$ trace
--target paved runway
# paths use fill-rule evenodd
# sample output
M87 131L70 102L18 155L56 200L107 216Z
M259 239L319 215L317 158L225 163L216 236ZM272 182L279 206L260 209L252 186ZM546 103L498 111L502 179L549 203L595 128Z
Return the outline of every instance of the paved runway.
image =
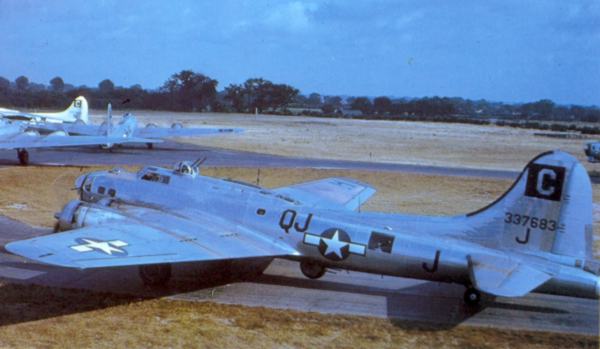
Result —
M515 179L519 172L510 171L417 165L337 160L311 159L298 157L288 157L206 147L168 141L157 145L151 150L142 145L117 148L110 151L92 147L30 150L30 165L72 165L76 166L97 165L146 165L171 166L177 162L185 160L191 161L206 157L205 165L223 167L254 167L316 168L408 172L452 176L486 177L490 178ZM9 166L18 164L15 151L0 151L0 165Z
M302 275L296 262L275 259L263 275L249 281L236 278L230 279L219 274L207 274L194 265L187 264L174 267L174 276L168 288L153 290L144 287L138 277L136 268L121 268L117 270L101 270L83 271L53 267L26 262L19 257L0 252L0 278L14 282L124 294L145 297L169 297L180 300L195 301L211 301L228 304L237 304L333 314L357 315L388 318L401 324L406 322L431 324L438 328L449 328L459 325L594 335L598 335L598 301L594 300L535 294L513 299L509 298L484 299L482 308L475 310L465 307L462 300L463 286L345 271L329 272L320 280L309 280ZM49 233L46 229L34 229L19 222L0 216L1 245L9 241Z

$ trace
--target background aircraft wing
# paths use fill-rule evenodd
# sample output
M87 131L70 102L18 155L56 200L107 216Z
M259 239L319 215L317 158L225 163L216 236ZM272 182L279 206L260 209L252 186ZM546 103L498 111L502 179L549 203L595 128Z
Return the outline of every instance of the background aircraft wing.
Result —
M370 198L376 191L373 187L365 183L351 179L334 177L294 185L275 189L274 192L287 196L308 205L321 208L342 208L350 210L356 210Z
M153 138L185 137L186 137L215 135L234 133L239 133L243 131L243 129L237 128L214 128L210 127L200 128L176 128L154 127L145 127L143 128L137 128L134 133L136 137Z
M106 127L102 125L81 124L75 123L61 123L41 122L30 124L27 128L31 130L35 130L43 134L50 133L58 131L62 131L66 132L71 135L98 136L106 135Z
M475 255L468 256L470 275L473 286L479 290L496 296L515 297L523 296L530 292L551 278L551 274L524 263L517 259L512 259L507 256Z
M275 240L268 240L264 235L232 224L225 226L206 218L196 224L193 232L185 233L164 226L158 227L141 224L132 224L114 223L78 229L10 243L5 246L8 251L39 262L67 267L82 268L95 268L168 263L212 261L218 260L282 256L297 254L295 250Z
M63 147L92 145L120 144L127 143L157 143L162 141L156 140L130 137L132 138L97 136L44 136L24 134L21 134L7 139L0 139L0 149L29 149L36 148Z
M22 112L15 110L4 109L0 109L0 117L11 120L22 120L27 121L33 119L39 119L40 117L34 114L33 114Z

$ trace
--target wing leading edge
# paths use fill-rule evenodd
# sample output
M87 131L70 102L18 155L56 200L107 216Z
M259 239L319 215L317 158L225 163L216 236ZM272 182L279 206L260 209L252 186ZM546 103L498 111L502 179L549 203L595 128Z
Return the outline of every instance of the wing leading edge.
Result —
M23 134L7 139L0 139L0 149L40 148L53 147L65 147L91 145L120 144L129 143L158 143L162 141L160 140L139 138L134 138L90 136L36 136Z
M349 210L356 210L370 198L376 191L373 187L365 183L347 178L337 178L333 177L320 180L312 181L286 187L276 188L275 192L288 196L305 204L321 208L341 208Z
M260 234L238 226L227 228L203 221L192 234L186 234L140 224L119 224L115 223L78 229L9 243L4 248L10 252L42 263L82 269L167 263L212 261L217 260L285 256L297 254L295 250L276 241L268 241Z

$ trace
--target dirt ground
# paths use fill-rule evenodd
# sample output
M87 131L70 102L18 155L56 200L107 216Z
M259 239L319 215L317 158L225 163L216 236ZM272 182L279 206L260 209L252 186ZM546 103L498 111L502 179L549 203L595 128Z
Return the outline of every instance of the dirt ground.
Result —
M187 138L180 141L203 145L273 154L304 157L400 163L461 167L520 170L531 158L547 150L560 149L571 153L584 162L583 145L594 138L579 139L553 138L534 135L543 131L515 129L507 127L400 121L376 121L288 116L209 113L181 113L173 112L133 111L142 126L150 122L169 127L173 122L179 122L186 126L200 126L215 125L245 128L244 134L213 137ZM104 117L104 111L92 111L92 120L99 124ZM599 165L585 165L591 170L600 169ZM114 111L114 116L123 115L118 111Z

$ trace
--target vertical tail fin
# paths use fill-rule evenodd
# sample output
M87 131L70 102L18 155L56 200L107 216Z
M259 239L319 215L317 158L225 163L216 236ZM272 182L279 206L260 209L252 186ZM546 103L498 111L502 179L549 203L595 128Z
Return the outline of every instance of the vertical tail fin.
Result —
M55 113L34 113L37 115L51 122L69 122L74 123L78 122L87 124L89 122L88 109L88 105L87 101L84 96L79 96L74 100L67 109L61 112Z
M72 118L76 121L80 121L87 124L89 122L88 109L88 104L86 98L81 95L74 100L70 106L65 112Z
M483 234L487 239L503 248L520 250L541 251L583 259L591 259L592 235L592 191L590 179L584 167L572 156L561 151L553 151L542 154L530 161L513 185L505 194L487 207L467 215L469 221L474 230L478 231L478 235Z
M106 135L107 137L111 137L112 133L112 126L113 128L112 121L112 107L111 103L108 103L107 109L106 130Z

